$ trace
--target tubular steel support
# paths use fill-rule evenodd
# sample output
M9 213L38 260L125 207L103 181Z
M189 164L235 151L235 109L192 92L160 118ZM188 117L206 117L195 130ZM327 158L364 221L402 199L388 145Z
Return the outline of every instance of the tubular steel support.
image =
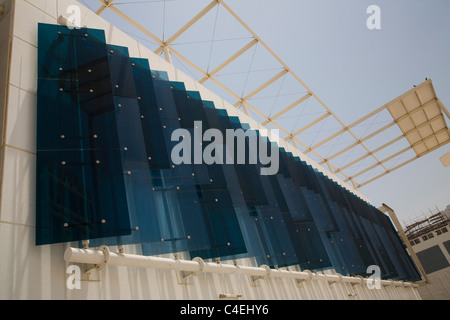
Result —
M292 271L277 269L272 269L265 265L258 267L239 266L234 264L227 264L206 262L199 258L195 258L191 261L151 256L147 256L110 252L107 246L101 246L97 249L84 249L68 247L64 254L65 262L93 264L98 271L108 265L115 266L126 266L142 268L149 268L178 271L182 273L184 281L188 276L195 276L201 273L226 274L241 275L250 276L253 282L261 279L276 278L284 278L295 279L299 285L304 280L322 280L330 283L337 282L341 282L358 284L367 283L368 280L360 277L343 276L338 274L323 274L313 273L308 270L302 271ZM381 280L381 285L398 285L400 282L395 281ZM411 282L401 282L404 286L416 286Z

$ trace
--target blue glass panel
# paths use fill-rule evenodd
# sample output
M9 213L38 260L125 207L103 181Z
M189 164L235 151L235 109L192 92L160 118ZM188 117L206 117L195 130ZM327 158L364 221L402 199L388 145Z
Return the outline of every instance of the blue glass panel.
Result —
M288 230L291 223L291 220L287 211L287 206L276 179L276 176L261 176L261 185L266 195L268 202L268 204L264 206L256 206L258 216L264 225L268 238L268 244L271 248L270 256L271 260L270 265L286 266L287 265L298 264L298 260L293 243Z
M38 178L36 184L37 205L36 210L37 221L36 244L41 244L97 238L106 236L130 234L130 230L121 164L115 122L114 108L107 65L107 53L104 38L99 31L83 29L71 30L58 26L39 24L39 48L38 67L37 166Z
M296 264L308 269L334 268L337 272L364 275L368 265L375 264L381 266L383 278L418 279L418 273L387 216L301 160L260 136L258 131L247 132L244 141L244 164L237 163L239 147L234 143L234 164L210 164L200 163L174 165L171 161L171 150L179 143L170 139L174 130L183 128L193 137L199 135L191 150L191 162L195 161L194 150L202 152L209 143L201 143L202 134L210 128L218 129L226 140L228 130L249 130L249 125L230 115L223 109L216 109L212 101L202 101L199 91L186 91L185 83L169 81L167 72L151 70L147 59L129 58L128 48L105 44L104 31L86 28L70 30L66 27L41 24L39 28L37 171L37 224L36 243L42 244L91 238L93 245L141 243L144 255L184 251L190 251L192 257L254 257L258 263L281 267ZM249 155L253 143L279 153L279 170L277 175L263 177L259 170L265 166ZM226 153L225 140L218 147ZM202 128L196 128L195 121L200 121Z
M155 90L157 93L156 97L159 108L158 109L159 117L163 119L178 119L178 114L177 109L175 105L174 99L170 82L164 81L156 81L155 79L154 84Z
M286 203L289 212L293 220L307 220L311 219L311 215L307 206L304 201L302 193L300 193L293 183L292 179L286 178L279 174L277 176L278 182L282 190Z
M140 113L142 117L142 129L144 132L145 143L150 169L166 169L170 168L169 156L163 135L163 128L162 128L160 111L158 111L164 107L158 107L158 102L155 93L154 82L161 82L159 81L153 81L153 77L149 67L148 60L133 58L132 60L134 81L136 92L138 99ZM165 96L159 91L158 96Z
M233 163L239 180L239 184L248 207L252 207L260 205L267 205L267 201L265 193L263 192L262 188L255 188L254 186L260 185L260 169L261 165L257 163L256 165L250 164L250 145L251 143L259 145L259 133L251 129L249 132L249 128L241 124L237 118L233 119L233 121L226 121L224 114L220 119L222 123L225 122L228 127L233 130L242 130L246 133L244 147L238 150L238 143L242 138L237 137L233 143L234 147L233 153L234 155ZM238 152L245 152L244 164L240 164L238 161ZM253 141L249 140L253 138ZM253 212L255 211L251 210L249 211Z
M209 248L209 239L196 186L201 171L205 172L206 168L195 168L195 166L183 164L179 165L172 165L166 170L152 170L152 181L158 206L157 211L160 218L161 239L160 243L144 244L143 249L144 254L154 254L164 252L177 252L181 251L205 249ZM156 77L153 78L154 94L152 108L156 107L158 114L152 116L161 118L159 127L162 131L162 140L169 154L177 142L170 140L173 131L181 127L173 94L173 84ZM157 152L164 152L163 148Z
M111 83L113 91L113 95L116 96L132 98L136 99L136 89L135 85L131 59L129 57L127 48L118 46L108 45L107 49L108 51L109 70L110 70Z
M169 81L168 74L167 72L159 70L153 70L151 71L153 79L160 80L162 80Z
M209 250L201 250L191 251L191 256L200 256L204 258L220 257L239 254L246 252L245 244L239 226L239 224L229 191L222 166L217 164L207 166L210 183L201 184L197 184L197 191L203 214L203 218L207 226L210 245ZM209 121L214 122L216 114L210 114L208 119L204 105L197 92L186 92L183 85L171 82L171 86L181 127L194 130L190 132L200 131L200 134L212 127ZM201 121L202 128L195 128L195 121ZM200 150L204 150L205 144L204 144Z

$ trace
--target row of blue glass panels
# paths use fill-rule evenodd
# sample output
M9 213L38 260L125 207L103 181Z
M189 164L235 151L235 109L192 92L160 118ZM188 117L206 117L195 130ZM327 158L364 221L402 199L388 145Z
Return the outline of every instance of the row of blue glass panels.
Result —
M304 269L334 268L343 274L365 274L368 265L380 265L383 277L415 280L418 274L388 218L381 212L289 153L259 136L259 142L267 144L272 152L279 152L279 170L277 175L260 175L261 164L245 164L173 164L170 156L172 148L178 143L170 140L174 129L185 128L194 136L194 121L201 121L203 129L215 128L224 133L226 129L249 129L248 125L229 115L225 110L216 109L212 101L203 101L198 92L186 90L183 83L170 81L165 72L151 70L147 59L129 58L128 48L106 44L104 30L82 28L71 30L59 25L39 24L38 55L37 176L37 220L36 245L91 239L91 245L141 244L145 255L189 251L192 257L255 258L258 264L277 266L299 265Z

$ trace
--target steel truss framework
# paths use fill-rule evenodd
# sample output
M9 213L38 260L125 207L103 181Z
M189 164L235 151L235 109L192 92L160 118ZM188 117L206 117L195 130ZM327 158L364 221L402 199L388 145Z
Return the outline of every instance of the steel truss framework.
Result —
M345 182L349 182L357 189L425 155L450 142L450 131L447 127L445 117L450 118L449 112L436 96L431 80L427 80L390 102L349 125L345 125L337 116L276 54L223 0L213 0L174 34L164 41L144 27L114 5L114 0L98 0L102 5L95 13L99 15L109 9L159 45L154 54L164 54L165 59L172 64L172 54L203 77L198 83L203 84L210 81L234 98L235 102L229 101L237 108L241 108L248 115L252 112L263 119L260 125L273 127L280 130L284 139L305 154L311 153L319 161L320 166L326 164L331 172L340 176ZM252 40L208 73L174 48L175 41L216 6L222 6L249 34ZM217 75L228 66L257 44L265 50L279 63L281 71L263 82L260 86L243 96L230 89L218 79ZM295 101L284 107L280 108L278 112L272 115L267 115L256 106L250 103L251 99L288 74L294 78L298 86L306 93L296 97ZM279 123L280 117L310 100L316 100L323 110L320 116L308 123L290 132ZM333 134L312 145L308 145L302 141L302 134L330 118L334 119L341 128ZM359 139L353 129L362 123L374 118L380 113L387 110L392 117L391 122ZM369 148L367 141L395 126L401 129L401 135L375 148ZM319 153L318 148L328 145L336 146L335 139L345 134L354 140L348 146L333 154L325 157ZM332 161L358 147L363 152L362 156L337 167ZM402 140L407 141L408 145L400 151L394 150L390 155L380 158L380 152ZM386 163L400 156L410 150L414 151L413 156L402 162L392 167L388 167ZM359 169L363 160L371 158L372 162L361 171L355 171L351 174L346 172L355 165ZM374 169L378 169L378 174L362 182L357 182L357 178Z

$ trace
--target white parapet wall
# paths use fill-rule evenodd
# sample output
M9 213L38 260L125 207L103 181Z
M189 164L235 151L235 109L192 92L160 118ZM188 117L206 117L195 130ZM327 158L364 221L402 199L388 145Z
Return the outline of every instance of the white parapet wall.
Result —
M430 283L421 284L417 289L421 299L426 300L450 300L450 267L449 267L436 271L427 275Z
M149 58L151 69L167 71L171 80L184 82L188 90L199 90L203 99L213 101L218 108L226 108L230 115L237 115L253 126L258 126L240 112L159 57L142 45L74 0L0 0L2 6L0 21L0 93L1 145L0 172L1 182L0 205L0 248L2 255L0 262L0 299L180 299L213 300L223 297L260 300L275 299L420 299L416 284L393 281L383 281L379 288L372 288L371 282L361 278L341 277L332 270L309 272L295 266L272 271L256 265L254 259L241 259L233 261L221 261L218 268L216 261L204 261L210 271L221 267L234 272L191 272L197 270L156 267L143 267L118 263L114 265L110 259L105 265L95 259L104 257L103 252L95 248L81 252L81 256L92 256L95 261L71 259L66 250L78 247L78 243L72 243L35 246L36 117L37 85L37 26L39 22L57 24L58 17L66 14L68 5L78 5L81 10L81 25L105 30L107 43L129 47L131 57ZM140 246L129 245L122 248L112 247L107 250L118 260L125 255L135 258L141 256ZM198 267L201 263L187 260L187 253L181 253L176 257L169 255L160 256L161 261ZM240 267L255 271L253 275L235 272ZM264 272L289 276L264 276Z

